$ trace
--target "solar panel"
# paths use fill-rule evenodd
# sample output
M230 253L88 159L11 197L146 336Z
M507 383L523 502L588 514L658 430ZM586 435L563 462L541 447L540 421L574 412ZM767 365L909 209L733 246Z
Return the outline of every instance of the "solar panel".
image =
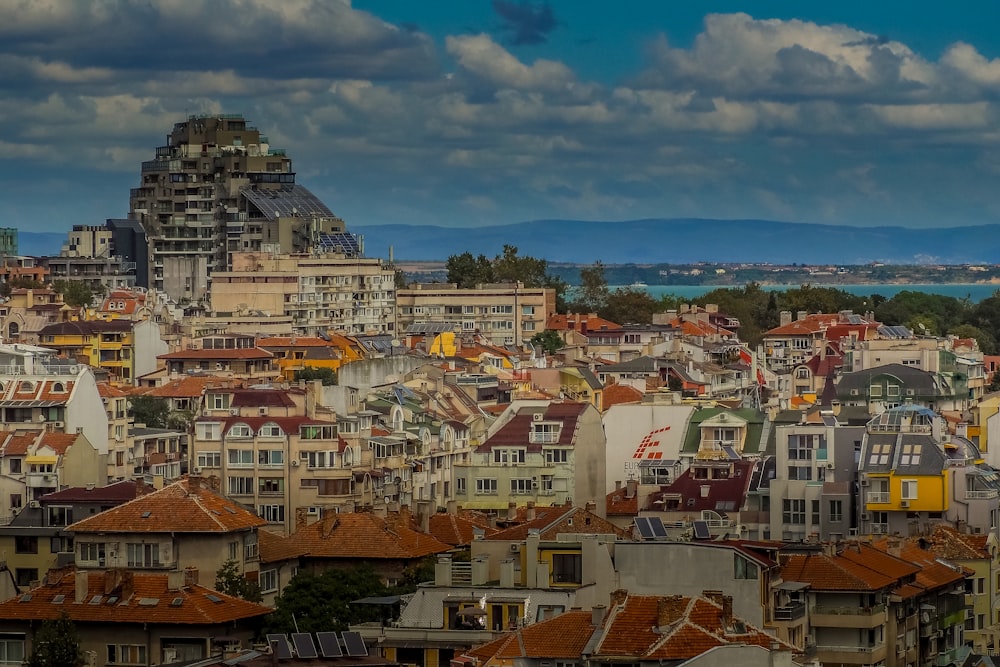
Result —
M711 539L711 534L708 525L706 521L693 521L694 538L699 539Z
M650 528L655 538L667 538L667 533L660 517L647 517Z
M720 448L726 453L730 460L737 460L741 458L736 452L734 448L729 446L724 445Z
M348 656L353 657L364 657L368 655L367 649L359 632L345 631L342 635Z
M294 633L290 636L295 647L295 651L298 658L303 658L308 659L313 658L317 658L318 656L311 634L307 633Z
M286 638L283 634L267 634L266 639L274 654L279 659L283 660L292 658L291 646Z
M317 632L316 634L323 657L328 658L333 658L342 657L343 653L336 632Z
M360 244L357 238L354 234L346 232L322 232L318 234L317 243L319 249L326 251L334 251L341 252L349 256L359 256L361 252Z
M273 220L279 217L328 218L337 218L330 209L317 197L305 187L297 184L286 184L274 189L249 187L241 189L241 194L269 219Z
M646 517L634 517L634 523L642 539L646 540L653 539L654 535L652 530Z

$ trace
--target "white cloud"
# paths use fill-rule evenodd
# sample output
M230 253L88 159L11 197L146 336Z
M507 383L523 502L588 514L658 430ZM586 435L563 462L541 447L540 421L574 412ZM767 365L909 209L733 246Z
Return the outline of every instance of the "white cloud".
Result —
M510 88L522 90L566 90L574 81L574 75L566 65L555 61L540 59L527 66L485 34L471 36L449 36L446 41L447 50L464 70L483 80L500 88Z

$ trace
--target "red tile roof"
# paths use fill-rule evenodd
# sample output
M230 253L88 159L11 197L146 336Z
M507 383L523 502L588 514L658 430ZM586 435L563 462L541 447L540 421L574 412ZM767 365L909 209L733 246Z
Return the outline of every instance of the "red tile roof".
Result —
M2 432L3 443L0 447L0 451L5 456L22 456L27 455L29 449L35 442L41 431L30 431L25 433L16 434L12 432Z
M278 407L285 408L294 407L295 403L290 397L288 391L276 389L238 389L232 391L232 407Z
M622 330L621 325L602 318L594 314L574 314L553 314L548 317L544 328L559 331L574 330L582 332L583 325L586 325L586 333L603 330Z
M534 508L535 518L527 521L528 508L518 508L517 523L490 535L485 536L485 540L514 541L521 541L527 538L529 532L538 531L539 539L554 541L561 534L613 534L623 538L629 537L629 533L597 515L581 507L573 507L569 505Z
M97 383L99 394L102 398L118 398L130 396L132 393L129 388L120 387L106 382Z
M210 385L218 386L225 383L225 380L215 377L198 377L193 376L172 380L149 391L147 395L168 398L191 398L200 397L206 387Z
M76 570L70 569L49 572L47 583L0 604L0 619L23 621L55 619L64 612L75 622L90 622L114 625L123 623L140 624L213 625L262 616L272 612L270 608L226 595L196 584L173 589L169 586L168 575L135 573L128 571L86 571L87 581L85 603L76 603ZM61 602L53 602L61 594Z
M294 336L290 337L272 336L272 337L257 338L257 345L262 348L307 347L340 347L331 341L329 341L316 337Z
M74 433L52 432L44 432L39 442L39 446L45 446L51 449L58 455L64 455L70 447L76 443L78 439L83 438L82 434Z
M863 543L852 543L835 555L821 553L799 554L785 554L781 556L781 575L784 580L808 583L812 589L820 591L874 591L894 587L918 572L919 567Z
M224 533L247 530L266 524L266 522L239 504L231 501L204 487L206 480L190 480L186 478L156 491L109 510L86 518L71 525L68 530L80 533Z
M583 653L595 630L592 620L593 615L591 611L570 610L548 620L533 624L466 652L468 656L478 658L484 662L492 659L501 660L505 664L509 664L517 658L527 657L534 658L562 658L577 660Z
M258 348L241 348L239 349L196 349L184 350L158 355L158 359L170 360L237 359L265 359L274 358L271 352Z
M258 530L258 549L261 563L272 563L295 559L303 555L303 550L293 542L291 538L279 535L266 529Z
M899 558L919 567L916 578L916 585L925 591L937 589L963 581L966 576L966 569L943 561L932 551L921 547L916 539L900 540L896 538L884 538L873 542L873 546L879 550L896 552Z
M606 516L638 516L639 510L638 493L633 492L629 497L627 486L613 491L606 496Z
M703 510L723 511L727 512L738 511L744 504L751 480L753 470L756 464L750 461L741 460L733 462L733 475L724 479L700 479L695 477L694 469L689 468L668 485L661 487L661 491L650 494L647 501L647 509L661 510L665 507L659 502L668 496L679 496L679 510L691 512L699 512Z
M525 446L527 451L541 451L544 443L528 441L533 427L535 413L541 412L543 421L562 423L557 442L544 444L565 446L574 444L578 420L590 404L573 402L551 402L543 409L528 407L521 408L510 420L475 450L481 452L491 451L493 447L514 445Z
M613 383L607 385L603 388L601 400L601 406L602 410L606 410L614 405L637 402L641 401L644 395L643 392L629 385Z
M497 532L496 528L490 527L487 519L483 516L479 521L466 515L459 516L449 513L440 512L430 515L429 520L428 533L442 543L454 546L462 546L470 544L473 540L477 529L485 536Z
M389 518L381 518L370 512L354 512L331 515L298 530L289 538L290 543L310 558L335 559L416 559L450 550L451 546L415 529L408 513L390 513Z

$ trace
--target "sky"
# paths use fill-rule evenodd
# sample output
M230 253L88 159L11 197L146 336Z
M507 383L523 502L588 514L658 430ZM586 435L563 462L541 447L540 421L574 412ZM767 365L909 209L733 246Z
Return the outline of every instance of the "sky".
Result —
M241 113L292 158L298 182L310 188L352 229L380 223L471 227L545 219L617 220L682 217L776 220L866 226L938 227L1000 223L1000 2L977 2L700 2L557 0L465 0L454 2L391 0L5 0L0 6L0 225L35 231L59 231L127 214L129 188L138 186L140 162L151 159L175 123L193 114Z

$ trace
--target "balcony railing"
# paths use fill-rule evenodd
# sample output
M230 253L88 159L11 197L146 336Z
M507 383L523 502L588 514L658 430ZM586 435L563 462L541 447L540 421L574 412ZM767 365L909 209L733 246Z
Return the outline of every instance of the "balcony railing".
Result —
M970 490L966 492L966 500L981 499L989 499L998 498L998 490Z
M890 492L881 492L873 491L867 493L866 498L867 502L871 504L886 504L890 502Z
M881 604L870 607L837 606L815 605L812 609L812 614L842 615L861 616L869 616L879 614L885 612L886 608L885 604Z
M774 621L792 621L804 617L806 612L806 604L802 602L791 603L791 604L775 608L774 613Z

